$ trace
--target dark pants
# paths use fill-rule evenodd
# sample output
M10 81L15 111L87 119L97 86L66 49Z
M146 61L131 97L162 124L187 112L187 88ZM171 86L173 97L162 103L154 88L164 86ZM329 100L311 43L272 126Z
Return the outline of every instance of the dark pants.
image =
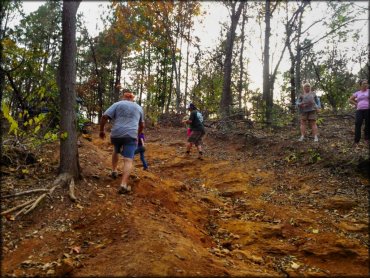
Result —
M355 143L359 143L359 142L361 138L361 129L363 121L365 120L365 130L364 128L365 136L365 140L369 140L370 125L370 121L369 117L370 117L369 109L364 109L362 110L358 110L356 111L355 126Z
M148 165L145 159L144 153L145 151L145 147L141 146L138 146L136 150L135 149L135 154L139 154L138 153L140 154L140 159L143 164L143 167L145 171L148 167Z

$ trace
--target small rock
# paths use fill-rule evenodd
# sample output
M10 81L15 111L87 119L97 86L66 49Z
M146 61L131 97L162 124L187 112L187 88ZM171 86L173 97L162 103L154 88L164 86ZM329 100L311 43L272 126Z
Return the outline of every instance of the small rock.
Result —
M324 207L330 209L352 209L355 205L356 207L356 201L348 199L344 197L336 196L333 197L325 201Z
M57 276L62 276L67 275L67 274L72 272L74 268L74 263L72 259L73 258L66 258L64 259L63 259L60 266L58 268L57 266L56 272Z
M185 257L182 256L178 254L174 254L175 256L181 260L185 260Z
M49 275L54 275L55 274L55 270L51 269L49 269L46 274Z
M301 266L300 265L294 262L292 262L291 267L291 268L296 269L297 269Z

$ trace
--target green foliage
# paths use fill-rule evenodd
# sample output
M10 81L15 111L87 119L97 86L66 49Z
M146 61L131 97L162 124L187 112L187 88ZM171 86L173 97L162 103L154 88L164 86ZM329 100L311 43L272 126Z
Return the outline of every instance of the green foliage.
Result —
M309 159L309 163L313 164L316 163L322 159L320 155L320 152L318 150L310 148L309 150L308 148Z
M58 133L52 130L48 131L44 136L43 139L47 142L53 142L58 140Z
M213 72L209 73L205 72L200 76L200 81L196 87L195 87L191 93L193 102L199 103L199 108L203 111L207 111L207 114L217 114L219 109L219 104L221 99L223 79L221 73Z
M68 137L68 132L62 132L60 135L61 140L63 140L63 141L67 139Z
M317 125L319 126L323 124L324 122L324 118L322 117L318 117L318 119L316 121Z
M11 134L12 133L17 136L20 132L18 124L15 120L10 113L10 110L8 105L4 102L2 102L2 108L3 114L5 118L9 123L10 125L9 132L7 133Z
M82 131L85 125L85 124L90 122L90 120L85 117L82 113L78 112L77 115L77 124L79 131Z
M147 112L147 116L149 119L152 126L156 126L158 123L159 117L161 114L160 110L152 109Z
M286 162L291 163L297 162L301 157L301 154L296 152L292 152L288 154L284 159Z

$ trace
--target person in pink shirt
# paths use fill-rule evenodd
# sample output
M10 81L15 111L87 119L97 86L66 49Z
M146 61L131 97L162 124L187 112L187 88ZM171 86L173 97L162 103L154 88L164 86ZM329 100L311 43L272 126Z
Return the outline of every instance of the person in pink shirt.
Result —
M356 145L360 142L361 136L361 128L364 121L365 121L365 130L364 128L365 135L364 137L366 142L369 143L370 127L370 121L369 97L368 80L360 80L360 90L354 93L349 99L350 103L356 106L355 127L355 136L354 141Z

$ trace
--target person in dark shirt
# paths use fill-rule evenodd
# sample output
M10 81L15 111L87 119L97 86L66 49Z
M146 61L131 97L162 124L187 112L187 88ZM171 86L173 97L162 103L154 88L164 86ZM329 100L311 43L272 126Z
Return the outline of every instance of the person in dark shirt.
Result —
M189 120L185 121L185 123L190 125L191 133L191 134L188 139L188 143L186 152L189 156L191 148L194 144L198 150L199 154L198 158L202 160L203 158L202 143L202 139L205 134L205 129L203 123L203 118L201 114L193 103L190 103L188 107L189 112L190 110L190 115Z

